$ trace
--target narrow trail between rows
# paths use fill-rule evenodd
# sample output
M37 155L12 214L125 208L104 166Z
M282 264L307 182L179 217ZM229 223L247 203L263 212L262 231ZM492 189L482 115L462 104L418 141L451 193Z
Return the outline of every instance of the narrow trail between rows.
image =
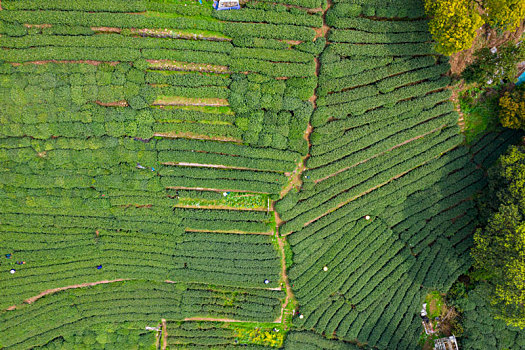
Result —
M106 280L79 284L62 287L51 289L46 290L37 295L30 298L24 300L24 303L30 304L43 297L47 295L55 293L61 291L71 289L81 288L95 286L95 285L112 283L130 280L131 279L117 279L113 280ZM16 309L17 305L13 305L5 310L9 311Z
M286 296L285 300L281 309L281 315L275 322L281 323L285 317L285 309L292 300L295 301L295 297L287 275L285 249L286 238L284 235L280 235L279 228L283 222L280 218L275 208L273 208L276 224L276 237L281 255L282 275L283 284L285 284ZM302 175L306 168L306 161L310 156L311 144L310 139L313 129L310 121L303 136L308 143L308 152L301 160L289 177L290 180L288 184L280 193L280 198L282 198L292 190L299 190L302 185ZM315 29L316 33L315 39L322 37L326 38L329 30L330 29L326 22L326 13L332 5L332 1L328 0L326 9L322 9L322 16L323 24L321 28ZM316 102L318 98L316 88L309 100L312 104L315 112L317 106ZM315 57L316 72L315 73L318 79L320 72L320 62L318 57Z

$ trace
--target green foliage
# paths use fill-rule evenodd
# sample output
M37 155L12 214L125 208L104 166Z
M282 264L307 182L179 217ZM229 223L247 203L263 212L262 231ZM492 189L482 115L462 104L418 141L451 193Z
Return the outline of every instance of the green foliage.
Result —
M441 315L442 308L444 304L444 299L442 295L437 291L432 291L432 292L426 295L425 298L425 303L427 304L427 308L428 316L431 320L433 320Z
M513 129L521 129L525 130L525 90L522 89L511 92L512 93L506 92L499 100L499 105L500 109L499 114L499 119L502 125L505 127Z
M490 200L495 201L490 204L493 209L488 218L488 222L485 228L477 231L474 238L475 242L475 248L472 253L476 261L477 267L491 273L490 280L494 287L491 298L497 309L497 318L503 319L507 324L523 328L525 324L525 291L523 271L523 255L525 251L523 245L525 230L523 224L524 207L523 178L525 162L525 149L521 147L511 147L507 154L501 157L491 174L491 195Z
M234 208L253 209L267 209L268 203L268 195L262 194L253 194L230 192L224 192L219 194L218 198L213 197L213 199L203 198L204 199L192 197L190 193L188 197L184 197L184 193L179 195L179 206L196 206L200 207L213 206L221 206ZM222 193L227 193L226 197Z
M497 126L497 120L496 116L498 112L498 96L495 94L492 95L484 94L484 91L478 88L472 88L462 92L459 97L459 105L464 118L465 126L464 133L466 137L466 142L471 143L478 139L481 134L495 130Z
M254 344L261 345L267 347L273 347L280 348L282 347L285 335L281 330L274 327L270 328L260 327L251 328L253 327L243 327L241 325L232 328L237 339L240 344Z
M453 301L456 307L461 313L461 327L464 331L463 336L459 338L461 347L468 350L473 349L489 350L490 349L519 349L523 347L525 343L525 333L520 329L515 327L507 326L504 321L493 318L494 310L489 301L489 297L491 293L491 286L485 283L481 283L473 286L474 287L456 296Z
M492 27L493 26L499 28L505 31L513 31L517 29L525 16L525 4L523 1L515 0L483 0L483 7L487 10L488 20Z
M42 349L69 348L77 347L82 343L92 348L103 349L111 349L127 344L131 346L133 344L137 349L150 350L155 349L155 333L142 330L137 328L131 324L97 324L90 329L86 329L65 334L58 338L54 339L45 345L36 347L34 349Z
M484 20L479 13L475 3L468 0L425 0L425 11L431 18L429 25L429 30L436 42L435 48L437 52L449 56L454 53L467 49L471 47L477 34L476 30L484 24Z
M496 85L503 83L515 83L517 79L517 64L521 61L525 59L525 49L523 45L518 46L511 42L498 48L496 53L492 53L490 48L483 48L475 52L475 60L463 71L462 76L467 83L476 83L481 86Z

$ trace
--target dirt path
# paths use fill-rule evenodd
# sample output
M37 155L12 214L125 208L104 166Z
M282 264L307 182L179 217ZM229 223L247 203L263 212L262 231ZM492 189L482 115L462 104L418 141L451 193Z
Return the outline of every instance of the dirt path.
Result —
M98 100L94 102L100 106L109 107L127 107L129 106L126 100L115 101L111 102L102 102Z
M32 297L25 300L24 299L24 303L30 304L43 297L50 294L65 290L79 288L88 287L97 285L117 282L129 280L130 279L116 279L114 280L106 280L94 282L79 284L51 289L46 290L37 295ZM16 304L6 309L8 311L16 309Z
M161 320L162 324L162 350L165 350L167 347L167 341L168 337L167 330L167 324L166 319L163 319Z
M283 223L275 209L273 209L276 223L276 236L281 254L281 266L282 268L281 275L286 288L286 297L281 309L281 315L273 322L278 323L283 322L285 309L290 302L295 299L287 274L285 251L284 249L286 237L280 235L279 228ZM298 165L290 175L290 180L288 184L280 193L280 197L282 198L290 191L294 188L296 189L300 189L302 185L302 175L306 168L306 162L310 155L311 144L310 140L310 136L313 131L313 126L309 123L305 131L303 137L308 143L308 153L301 160ZM328 0L326 9L315 9L322 13L323 25L321 28L314 28L316 34L315 38L324 37L326 38L327 33L330 28L326 23L325 15L332 4L332 0ZM312 104L315 110L317 106L316 104L317 96L315 89L314 93L309 100ZM319 77L320 69L320 62L317 56L315 59L316 69L316 76Z
M243 142L242 139L238 139L233 137L228 137L212 136L197 134L189 132L165 132L161 133L154 133L154 136L159 136L167 138L182 138L189 139L208 140L237 143L239 144Z
M121 28L113 27L90 27L92 31L96 32L105 33L119 33L123 30Z
M286 265L285 253L284 248L284 243L285 237L280 237L278 231L278 227L277 229L276 236L281 254L281 266L282 268L281 273L283 281L285 284L286 295L285 300L282 306L280 316L273 323L282 323L284 316L284 311L288 304L291 300L295 299L293 292L291 288L287 274Z
M218 41L232 41L232 39L228 37L219 35L212 35L211 33L205 34L188 31L172 29L135 29L131 32L143 36L149 36L166 38L195 40Z
M147 60L151 65L152 69L166 70L183 71L193 71L213 73L230 74L229 68L226 66L206 64L202 64L186 62L182 62L173 60Z

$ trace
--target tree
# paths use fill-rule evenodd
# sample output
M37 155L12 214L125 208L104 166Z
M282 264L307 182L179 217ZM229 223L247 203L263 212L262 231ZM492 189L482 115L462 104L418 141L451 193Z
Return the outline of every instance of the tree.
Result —
M483 48L477 51L474 56L476 60L463 71L462 76L467 83L477 83L482 86L486 85L503 83L508 82L516 82L517 78L517 63L525 59L525 45L516 45L513 43L508 43L499 47L494 53L488 48Z
M519 27L520 23L525 17L525 1L521 0L484 0L484 7L488 15L488 21L491 26L502 29L506 31L513 31Z
M492 212L484 229L478 229L474 236L475 245L472 251L476 267L488 273L490 283L494 286L491 298L497 313L496 318L502 319L509 325L525 328L525 186L525 146L512 146L508 152L499 159L497 165L490 171L490 189L489 194Z
M507 92L500 98L499 103L500 108L499 117L501 124L505 127L515 129L525 129L525 90L521 89L520 90L516 90L511 93Z
M467 49L471 47L476 36L476 30L484 24L484 21L477 9L477 5L469 0L425 0L425 10L428 15L432 17L429 23L429 30L436 42L435 50L441 54L448 55Z
M425 13L432 18L429 23L429 30L436 42L435 48L437 52L446 55L450 55L471 47L477 34L476 32L486 21L492 26L507 31L513 31L520 25L521 21L525 16L525 0L425 0ZM486 15L480 15L482 11Z

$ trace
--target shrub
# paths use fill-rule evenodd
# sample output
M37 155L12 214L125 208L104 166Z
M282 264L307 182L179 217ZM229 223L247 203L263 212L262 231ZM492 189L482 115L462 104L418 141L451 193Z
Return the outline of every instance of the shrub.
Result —
M507 92L500 98L499 103L500 108L499 117L501 124L505 127L513 129L525 129L525 89L515 90L513 93Z
M468 0L425 0L425 8L426 12L431 18L429 25L429 30L436 42L435 48L437 52L445 55L449 55L467 49L471 47L476 36L476 30L482 26L484 21L478 11L476 5Z

